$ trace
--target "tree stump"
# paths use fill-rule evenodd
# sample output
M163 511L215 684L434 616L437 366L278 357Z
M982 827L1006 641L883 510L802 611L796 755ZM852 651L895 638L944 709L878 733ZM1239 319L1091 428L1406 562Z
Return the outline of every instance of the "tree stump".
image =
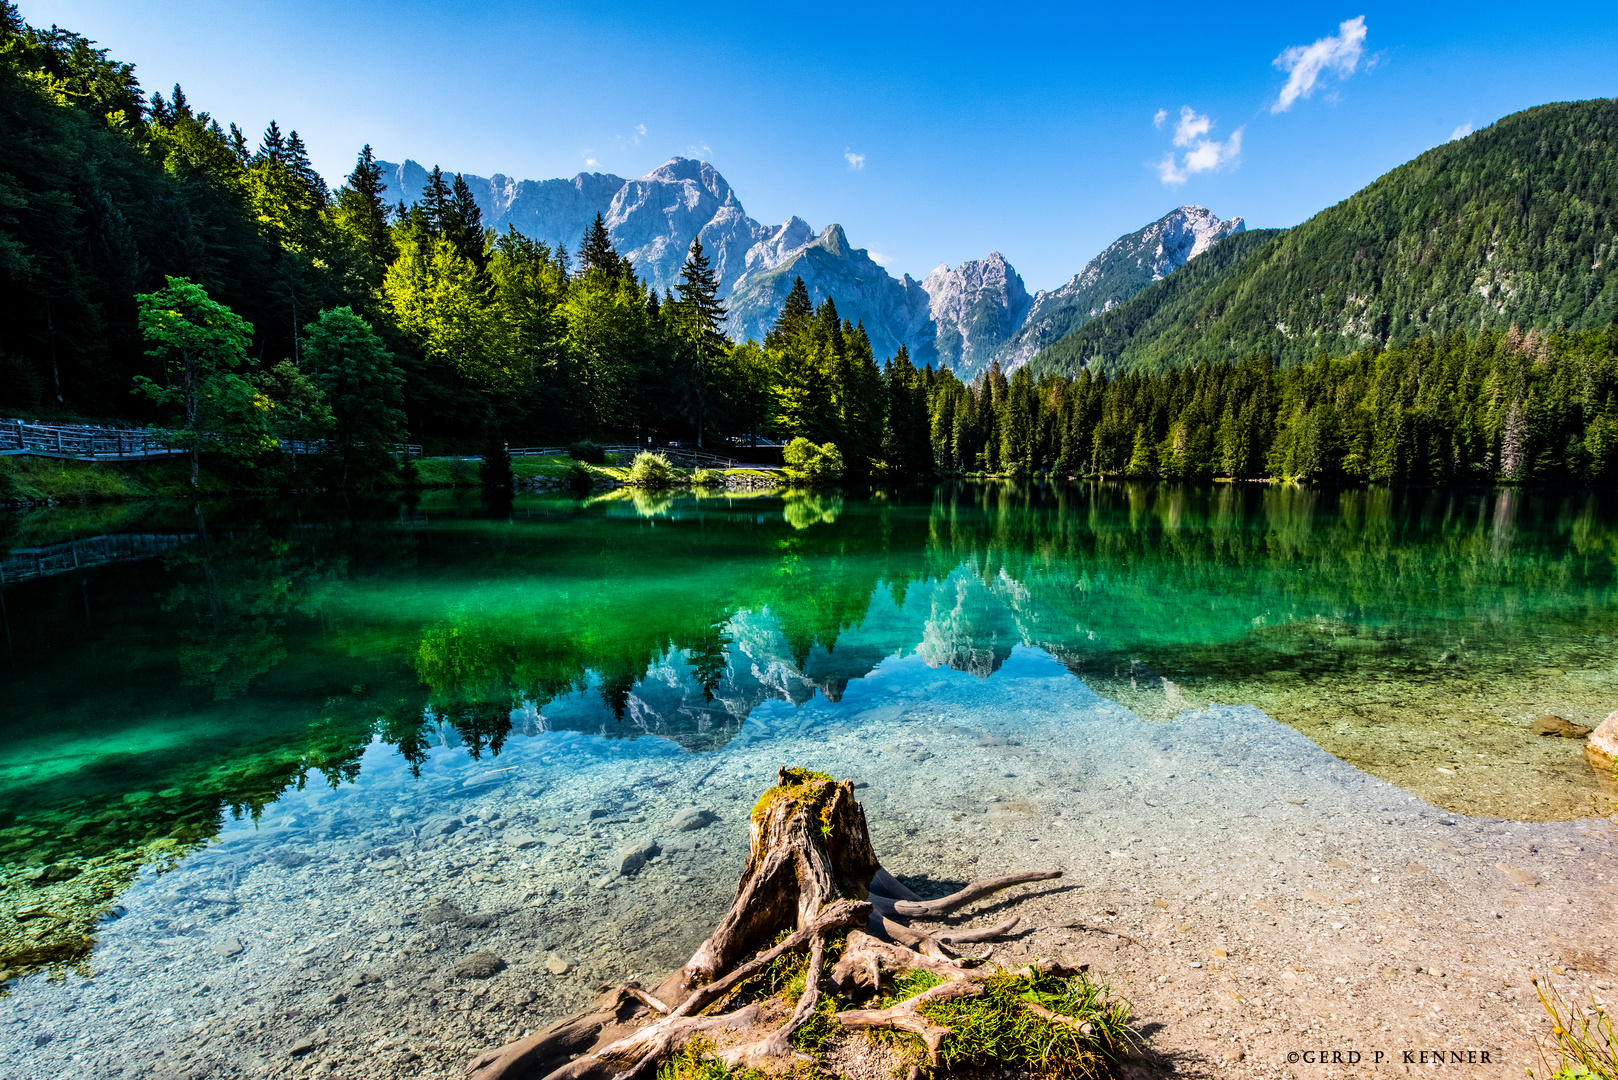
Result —
M933 1059L946 1032L916 1011L927 1002L981 993L973 961L956 958L948 947L957 942L990 940L1010 932L1017 920L986 929L928 933L910 928L909 918L938 918L992 893L1017 884L1060 877L1057 870L1012 875L975 883L951 896L926 902L881 868L870 841L865 817L851 783L801 768L781 768L777 785L765 793L752 812L748 860L730 908L687 963L648 992L634 983L601 993L591 1008L471 1061L468 1080L635 1080L653 1075L658 1065L696 1036L723 1030L738 1034L718 1055L729 1065L751 1067L788 1066L796 1058L789 1038L816 1011L828 941L841 930L848 933L829 980L842 993L875 992L883 976L922 968L948 981L886 1010L847 1010L834 1015L838 1023L850 1029L884 1027L921 1034ZM765 1023L757 1005L713 1016L703 1012L783 954L805 947L811 952L804 991L786 1022Z

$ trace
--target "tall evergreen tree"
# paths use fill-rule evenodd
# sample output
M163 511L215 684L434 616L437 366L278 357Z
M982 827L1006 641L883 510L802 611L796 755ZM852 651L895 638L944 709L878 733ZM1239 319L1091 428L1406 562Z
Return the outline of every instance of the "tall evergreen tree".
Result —
M695 426L698 446L703 446L707 421L722 403L722 366L728 355L731 344L722 332L726 311L723 301L718 299L718 281L699 241L694 239L681 273L674 310L674 323L682 345L683 362L680 366L679 394L686 416Z
M457 172L453 179L449 198L440 218L440 231L461 256L481 268L486 267L485 242L481 211L463 175Z
M351 243L362 255L366 263L366 275L373 288L379 286L386 268L396 256L397 248L388 226L390 212L383 199L386 188L381 167L377 163L370 145L366 144L360 152L355 168L337 194L335 212L338 227L349 237Z
M796 276L780 312L765 338L765 348L776 349L783 348L790 341L807 333L814 313L814 309L807 289L801 276Z
M611 277L619 276L624 268L624 262L612 243L602 215L598 210L593 221L587 228L581 242L578 257L578 273L584 274L597 269Z
M427 228L435 236L443 233L448 222L451 202L450 184L446 181L440 167L435 165L428 177L418 204L422 209Z

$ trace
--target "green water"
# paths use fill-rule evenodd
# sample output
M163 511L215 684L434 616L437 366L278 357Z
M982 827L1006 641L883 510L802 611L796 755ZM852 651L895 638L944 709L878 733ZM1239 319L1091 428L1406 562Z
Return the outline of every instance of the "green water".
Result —
M1516 789L1456 792L1457 809L1571 817L1600 781L1567 747L1522 736L1523 710L1550 709L1587 724L1617 707L1613 638L1618 630L1618 506L1604 496L1488 491L1449 493L1121 485L1049 490L978 486L808 497L521 498L508 507L445 498L412 505L240 505L109 513L48 511L9 521L0 544L21 549L124 532L170 536L171 551L5 583L0 764L0 862L17 868L74 862L167 837L186 845L210 836L228 815L250 815L291 786L352 781L365 748L378 738L411 762L441 743L490 759L510 740L549 727L674 740L696 754L723 745L761 701L839 695L886 657L901 653L987 676L1021 643L1047 650L1093 688L1146 714L1249 699L1361 767L1397 774L1430 731L1522 743L1523 785L1568 787L1563 801L1537 809ZM1392 777L1440 804L1442 792Z

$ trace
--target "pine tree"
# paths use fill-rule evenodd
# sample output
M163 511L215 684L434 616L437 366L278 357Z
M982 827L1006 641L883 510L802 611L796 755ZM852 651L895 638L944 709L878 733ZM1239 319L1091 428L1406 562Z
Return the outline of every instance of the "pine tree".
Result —
M450 186L446 181L439 166L435 165L429 176L418 204L422 209L427 228L435 236L443 234L449 219L450 209Z
M674 305L674 321L682 346L683 360L679 381L680 397L687 417L695 424L698 447L703 445L705 425L720 399L720 365L728 353L730 343L722 332L726 311L724 303L717 298L718 282L699 241L694 238L678 286L678 298Z
M799 338L807 333L815 310L801 276L796 276L780 312L765 338L765 348L778 349L785 348L788 342Z
M316 205L323 206L330 200L330 192L324 180L313 167L309 160L305 146L297 132L293 130L288 137L286 145L286 163L290 171L307 188L311 199Z
M481 268L486 267L485 240L481 212L470 188L462 174L456 173L452 183L449 199L440 217L440 231L461 256Z
M287 152L287 143L279 128L278 124L273 118L264 133L256 156L257 160L274 162L278 164L283 163ZM174 111L177 117L183 113L183 99L176 85Z
M587 228L581 242L579 252L579 271L581 275L597 269L610 277L619 276L623 267L623 261L614 247L605 224L603 215L598 211L593 221Z
M336 201L336 217L339 225L367 262L367 275L373 288L380 285L382 275L398 252L388 225L390 212L383 199L386 188L381 167L376 162L370 145L366 144L360 152L354 171L348 176L346 185L338 191Z

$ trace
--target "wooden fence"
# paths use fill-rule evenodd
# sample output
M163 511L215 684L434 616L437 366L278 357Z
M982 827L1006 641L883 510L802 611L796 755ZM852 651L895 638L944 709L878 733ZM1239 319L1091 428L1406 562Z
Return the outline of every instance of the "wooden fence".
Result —
M0 585L63 573L111 562L164 555L198 539L200 533L131 533L100 535L41 547L13 549L0 558Z
M96 462L158 459L185 455L187 449L173 445L172 436L158 429L136 428L125 429L91 425L38 424L20 420L0 419L0 455L28 455ZM325 440L278 440L278 448L283 452L296 455L318 455L328 451ZM421 446L414 444L397 444L396 453L413 458L422 457Z

